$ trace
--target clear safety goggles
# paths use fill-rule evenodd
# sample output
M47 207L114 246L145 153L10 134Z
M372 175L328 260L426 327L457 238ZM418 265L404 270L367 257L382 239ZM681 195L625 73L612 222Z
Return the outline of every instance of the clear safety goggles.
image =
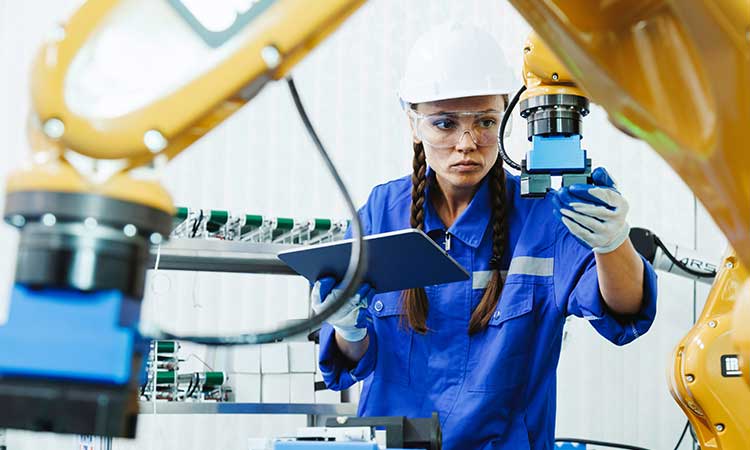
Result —
M481 112L455 111L424 115L410 108L408 114L419 139L436 148L451 148L456 146L467 132L476 146L489 146L497 144L498 134L503 112L495 110L490 110Z

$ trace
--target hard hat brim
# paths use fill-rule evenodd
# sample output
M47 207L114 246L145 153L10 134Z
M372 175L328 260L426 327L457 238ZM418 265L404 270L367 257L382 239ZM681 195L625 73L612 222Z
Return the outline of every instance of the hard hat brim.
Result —
M413 93L409 96L398 95L402 102L409 104L415 104L463 98L500 95L509 96L510 92L503 90L473 89L448 93L442 93L439 95L432 93Z

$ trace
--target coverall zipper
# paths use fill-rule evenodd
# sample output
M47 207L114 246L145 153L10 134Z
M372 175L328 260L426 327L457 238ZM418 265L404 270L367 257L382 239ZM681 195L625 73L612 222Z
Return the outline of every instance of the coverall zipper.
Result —
M444 241L445 250L446 252L450 251L451 243L451 234L448 232L446 232L445 237L445 243Z

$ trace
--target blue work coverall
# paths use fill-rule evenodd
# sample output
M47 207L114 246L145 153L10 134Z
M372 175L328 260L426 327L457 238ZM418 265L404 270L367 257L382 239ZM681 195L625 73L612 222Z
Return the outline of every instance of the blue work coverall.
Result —
M553 449L556 405L556 374L565 319L570 314L587 319L598 333L617 345L625 345L649 330L656 313L656 276L651 265L644 260L644 297L640 313L623 317L609 311L601 297L593 252L575 238L554 214L550 194L541 199L520 198L519 178L507 173L507 190L510 201L508 246L500 266L507 273L500 300L486 330L470 336L467 331L471 315L481 298L488 280L492 245L491 206L486 178L465 211L447 230L429 201L425 201L425 232L442 246L450 239L449 254L471 274L470 280L424 287L429 300L428 333L420 335L401 323L400 292L375 295L368 307L373 319L368 329L371 344L360 362L353 364L337 348L332 327L326 323L321 331L319 365L328 388L342 390L364 379L358 415L429 417L433 411L439 412L445 450L482 449ZM375 187L360 214L366 235L410 228L411 177L404 177Z

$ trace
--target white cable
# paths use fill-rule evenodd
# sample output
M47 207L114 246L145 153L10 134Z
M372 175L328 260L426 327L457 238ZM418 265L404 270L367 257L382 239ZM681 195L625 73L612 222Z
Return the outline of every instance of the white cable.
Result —
M156 341L154 341L154 349L152 355L152 371L153 375L152 388L152 395L151 399L152 405L152 414L154 418L154 428L159 429L157 422L156 399L157 365L157 350ZM157 245L156 259L154 266L154 275L155 277L159 269L161 250L161 243ZM152 302L152 317L156 319L158 310L156 298L154 298ZM155 438L150 439L150 450L154 450L154 444Z
M195 354L196 353L191 353L188 357L185 362L191 358L192 357L193 357L203 364L203 365L211 371L212 371L213 373L214 369L202 359Z
M159 269L160 257L161 243L157 245L157 251L155 263L153 271L158 271Z

